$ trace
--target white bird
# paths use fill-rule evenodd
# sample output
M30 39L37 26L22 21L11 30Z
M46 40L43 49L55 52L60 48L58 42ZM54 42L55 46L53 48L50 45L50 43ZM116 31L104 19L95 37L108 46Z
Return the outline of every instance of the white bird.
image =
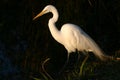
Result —
M48 26L53 37L56 41L60 43L67 49L68 53L68 58L71 52L75 52L76 50L79 51L91 51L98 57L102 60L104 60L104 56L105 56L103 53L103 52L98 46L92 38L89 37L91 36L89 36L78 26L70 23L66 24L65 24L62 26L60 31L56 28L55 24L57 21L59 16L58 13L57 9L52 5L47 5L38 15L33 18L33 20L34 20L39 17L43 15L44 14L51 12L53 15L53 17L49 20L48 25Z
M80 51L85 51L87 52L92 51L96 57L97 55L97 57L102 60L111 59L113 58L104 54L104 53L95 42L95 41L78 26L70 23L64 24L61 28L61 30L58 30L55 25L55 24L57 21L59 16L58 13L57 9L52 5L47 5L38 15L33 18L33 20L34 20L39 17L47 13L51 12L53 15L53 17L49 19L48 26L53 38L58 42L62 44L67 50L68 54L68 59L70 54L70 53L75 52L77 49L78 53Z

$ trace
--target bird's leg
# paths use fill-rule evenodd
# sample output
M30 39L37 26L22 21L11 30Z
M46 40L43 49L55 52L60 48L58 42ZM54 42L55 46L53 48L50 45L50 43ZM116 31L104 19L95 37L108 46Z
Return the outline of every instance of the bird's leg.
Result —
M87 54L80 67L80 71L79 75L82 76L83 72L83 68L85 64L85 63L87 60L89 56L88 52L86 51L82 52L86 54Z
M64 70L67 65L69 60L69 55L71 54L68 53L67 59L64 65L60 71L59 74L61 74Z
M77 58L75 64L75 68L78 68L78 66L80 63L81 52L77 51Z
M83 58L80 56L83 56L83 52L79 51L77 51L78 55L76 65L77 63L77 65L81 63L81 62L80 59L81 61L80 57ZM85 51L84 54L85 55L86 55Z
M77 59L78 61L76 62L79 62L81 54L81 52L77 51L78 55Z

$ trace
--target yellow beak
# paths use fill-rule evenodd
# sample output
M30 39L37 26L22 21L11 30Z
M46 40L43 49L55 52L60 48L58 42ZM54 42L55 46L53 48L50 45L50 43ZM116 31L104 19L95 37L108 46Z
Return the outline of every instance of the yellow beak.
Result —
M43 10L43 11L38 14L38 15L33 18L33 20L34 20L41 16L45 14L46 10Z

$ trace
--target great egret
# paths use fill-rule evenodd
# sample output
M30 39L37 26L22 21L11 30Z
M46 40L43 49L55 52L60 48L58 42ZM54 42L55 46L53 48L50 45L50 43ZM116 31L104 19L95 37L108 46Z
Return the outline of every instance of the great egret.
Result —
M68 55L67 60L68 60L70 53L75 52L77 49L78 53L80 51L88 51L86 52L92 51L99 59L104 60L109 59L113 59L113 57L108 56L103 53L103 52L91 37L87 34L78 26L70 23L64 24L61 28L61 30L58 30L55 25L55 24L57 21L59 16L58 13L57 9L52 5L47 5L38 15L33 18L33 20L34 20L39 17L47 13L51 12L53 15L53 17L49 19L48 26L53 38L58 42L62 44L67 50L68 51Z
M49 21L48 25L51 33L54 39L58 42L62 44L67 49L68 53L68 58L71 52L75 52L76 50L79 51L91 51L98 57L102 60L104 60L104 56L105 56L102 51L95 42L96 41L92 41L94 40L88 36L79 26L72 24L71 23L65 24L62 26L60 31L56 28L55 24L57 21L59 16L58 13L57 9L52 5L47 5L38 15L33 18L33 20L34 20L39 17L43 15L44 14L51 12L53 15L53 16Z

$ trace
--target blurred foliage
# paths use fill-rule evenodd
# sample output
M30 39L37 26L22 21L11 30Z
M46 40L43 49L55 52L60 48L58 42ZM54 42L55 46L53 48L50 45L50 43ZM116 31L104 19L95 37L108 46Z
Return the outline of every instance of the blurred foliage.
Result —
M38 0L22 0L18 1L14 0L1 0L0 3L0 58L0 80L22 80L20 79L30 80L31 78L37 80L41 80L45 79L46 80L50 78L47 76L42 68L42 63L44 62L46 58L50 58L50 60L45 64L45 68L47 72L52 77L56 80L79 80L79 72L78 68L73 68L73 70L69 70L60 75L58 73L66 60L67 54L67 52L64 47L55 41L52 37L49 31L48 26L47 24L49 19L49 18L53 16L51 14L47 14L32 22L32 18L38 14L46 5L50 4L54 5L58 9L60 17L59 18L58 23L57 21L56 25L59 30L63 24L68 23L73 23L78 25L94 39L98 44L105 52L105 53L109 55L120 56L120 50L119 52L120 46L120 0L74 0L76 1L70 0L48 0L44 1ZM120 79L119 74L119 62L113 62L111 61L108 63L92 61L88 59L83 68L83 78L81 79L98 80L116 80ZM76 67L80 67L81 63L75 66Z

